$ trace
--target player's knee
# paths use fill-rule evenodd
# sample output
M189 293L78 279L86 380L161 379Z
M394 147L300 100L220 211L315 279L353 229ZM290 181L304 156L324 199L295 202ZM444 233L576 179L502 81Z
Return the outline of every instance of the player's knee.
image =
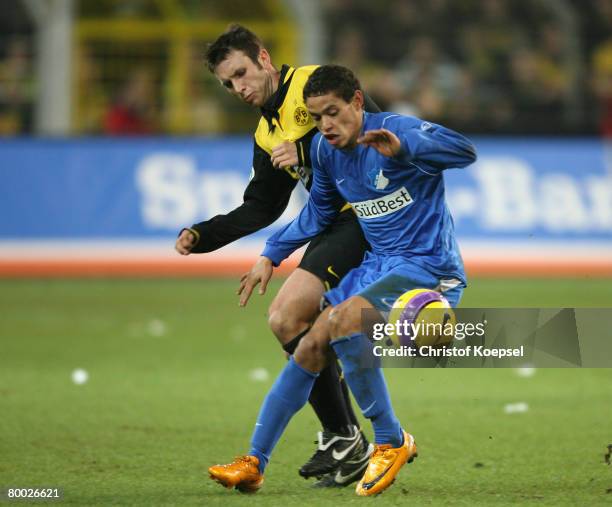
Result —
M327 349L323 341L313 334L309 333L304 336L300 341L294 355L295 361L302 366L311 371L319 371L324 367L326 354Z
M301 322L293 316L291 312L285 311L282 307L274 310L269 313L268 320L269 327L281 343L285 343L292 339L309 326L308 323Z
M350 299L335 307L331 312L329 316L330 332L332 339L347 336L361 331L361 307L356 300L351 299Z
M303 337L298 346L295 353L297 359L303 357L312 357L320 353L320 347L317 341L310 336L308 335Z
M282 312L278 308L277 310L270 312L268 318L268 324L271 330L278 339L282 342L285 337L287 333L286 328L287 328L285 318Z

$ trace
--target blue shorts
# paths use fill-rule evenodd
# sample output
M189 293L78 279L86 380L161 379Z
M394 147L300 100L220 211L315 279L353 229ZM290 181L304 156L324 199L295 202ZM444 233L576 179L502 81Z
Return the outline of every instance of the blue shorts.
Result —
M409 290L417 288L426 288L440 291L454 308L458 305L465 285L463 281L452 277L440 278L406 258L383 256L371 252L367 252L361 265L348 272L337 287L325 293L324 297L333 307L354 296L362 296L378 310L384 313L389 312L398 297Z

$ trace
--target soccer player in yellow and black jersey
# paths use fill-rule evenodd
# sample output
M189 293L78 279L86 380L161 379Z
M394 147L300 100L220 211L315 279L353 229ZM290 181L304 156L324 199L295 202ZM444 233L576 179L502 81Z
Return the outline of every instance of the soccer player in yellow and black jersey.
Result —
M244 202L233 211L193 225L180 231L175 250L182 254L211 252L269 225L279 218L288 204L291 193L300 180L308 191L311 185L310 143L317 130L303 102L303 87L316 65L296 68L284 65L278 70L272 63L270 55L256 35L241 25L233 25L209 46L206 54L207 66L230 93L252 106L260 108L262 115L255 133L252 176L244 194ZM269 325L287 353L292 354L318 315L320 301L325 290L335 287L346 273L360 264L368 247L353 210L347 204L333 224L310 243L297 269L288 277L269 308ZM318 437L318 447L314 455L299 470L300 476L319 478L318 486L343 486L359 479L367 465L372 448L359 428L339 366L335 362L320 373L309 399L323 427ZM243 277L240 289L242 305L252 290ZM366 110L379 111L374 103L367 98Z

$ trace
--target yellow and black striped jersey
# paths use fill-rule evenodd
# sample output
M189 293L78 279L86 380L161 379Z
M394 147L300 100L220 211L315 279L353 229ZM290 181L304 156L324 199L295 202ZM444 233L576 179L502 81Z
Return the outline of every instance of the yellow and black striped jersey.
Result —
M310 141L316 132L315 125L306 108L303 98L303 89L309 76L319 66L311 65L295 69L287 66L283 66L280 78L278 92L262 107L262 114L255 135L255 143L271 156L273 148L286 141L296 143L299 163L297 167L286 167L282 168L295 179L300 179L306 188L310 188L311 180L311 173L309 153Z

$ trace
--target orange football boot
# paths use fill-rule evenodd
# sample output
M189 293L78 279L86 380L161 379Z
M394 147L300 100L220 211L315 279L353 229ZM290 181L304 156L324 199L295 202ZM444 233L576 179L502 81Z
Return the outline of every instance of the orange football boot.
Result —
M241 492L246 493L255 493L262 485L264 481L263 474L258 471L259 461L257 457L253 456L238 456L232 463L224 465L217 465L211 466L208 470L210 478L218 482L229 489L235 488Z
M390 486L394 481L400 469L406 462L411 463L418 456L417 449L413 436L403 430L404 440L404 444L397 448L392 448L390 444L376 445L363 477L358 483L356 489L357 496L372 496L380 493Z

